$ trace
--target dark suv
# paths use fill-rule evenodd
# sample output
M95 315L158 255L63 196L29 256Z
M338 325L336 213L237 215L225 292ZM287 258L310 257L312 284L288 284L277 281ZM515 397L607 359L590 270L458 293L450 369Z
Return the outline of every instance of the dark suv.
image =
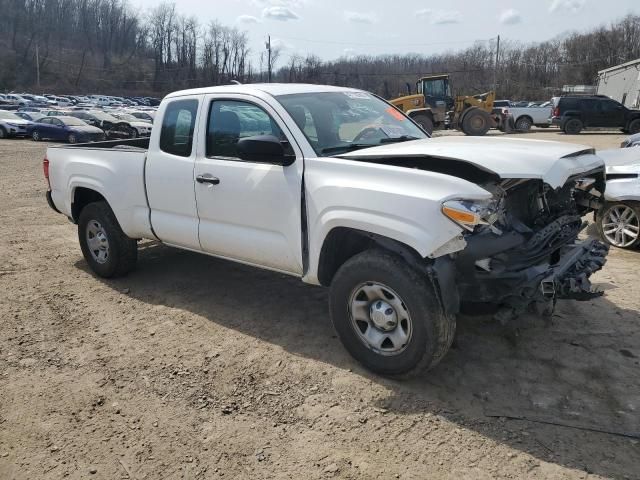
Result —
M626 133L640 133L640 110L630 110L618 102L606 96L600 95L593 96L568 96L558 97L555 101L551 120L552 124L557 125L567 134L577 134L584 129L595 128L610 128L620 129Z

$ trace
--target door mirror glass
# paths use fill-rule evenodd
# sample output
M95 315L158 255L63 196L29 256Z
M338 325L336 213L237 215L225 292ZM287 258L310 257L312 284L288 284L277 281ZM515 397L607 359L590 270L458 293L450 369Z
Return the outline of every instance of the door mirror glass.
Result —
M261 162L279 164L285 166L290 165L293 161L295 157L285 155L285 151L284 147L279 139L272 135L260 135L256 136L245 137L238 140L237 145L237 152L240 159L252 162Z

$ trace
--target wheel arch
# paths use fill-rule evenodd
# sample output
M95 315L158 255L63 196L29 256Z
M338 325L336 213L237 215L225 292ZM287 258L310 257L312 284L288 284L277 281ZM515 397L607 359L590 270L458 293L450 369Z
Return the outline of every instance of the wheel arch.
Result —
M520 120L524 118L528 119L531 123L533 126L534 122L533 119L530 115L526 114L522 114L516 118L515 123L516 123Z
M350 227L335 227L325 236L320 252L317 268L317 275L319 283L324 286L329 286L333 277L341 265L357 254L369 249L378 248L398 255L410 264L415 265L424 263L424 260L414 248L396 239Z
M96 189L83 186L77 186L72 190L71 203L71 212L74 223L77 223L81 212L83 208L90 203L102 201L109 205L109 203L103 194Z

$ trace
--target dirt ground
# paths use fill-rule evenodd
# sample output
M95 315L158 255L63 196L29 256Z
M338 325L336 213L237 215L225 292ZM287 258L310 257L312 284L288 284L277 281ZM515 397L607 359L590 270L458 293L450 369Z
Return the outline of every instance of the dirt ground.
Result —
M41 164L46 145L24 140L2 140L0 150L0 479L325 479L469 479L516 478L547 479L640 478L640 281L640 252L612 251L607 266L594 277L607 294L590 302L561 301L550 325L531 315L520 320L521 337L516 347L506 340L501 329L487 316L459 317L457 344L435 370L413 381L393 381L370 374L349 358L334 334L328 316L326 290L301 284L296 279L146 242L142 243L138 269L126 278L107 281L92 276L82 258L74 226L46 206ZM579 142L602 148L618 146L623 135L600 133L570 137L548 130L522 136Z

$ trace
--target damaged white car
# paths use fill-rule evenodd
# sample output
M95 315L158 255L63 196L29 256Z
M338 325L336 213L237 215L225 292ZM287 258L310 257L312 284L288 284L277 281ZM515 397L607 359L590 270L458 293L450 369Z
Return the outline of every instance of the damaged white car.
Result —
M328 86L283 84L217 86L173 93L163 99L150 138L48 148L43 168L51 187L47 195L50 206L76 222L81 249L93 272L104 277L123 275L135 267L138 239L149 238L173 246L297 276L304 282L330 287L330 311L334 326L348 351L367 368L385 375L400 375L432 367L444 356L454 339L456 316L465 302L495 304L501 321L510 321L533 305L549 311L560 298L587 299L599 294L592 290L588 277L604 265L608 247L596 240L578 241L578 234L585 226L581 216L600 207L605 186L604 162L587 147L527 140L457 137L430 139L413 121L381 99L364 91Z

